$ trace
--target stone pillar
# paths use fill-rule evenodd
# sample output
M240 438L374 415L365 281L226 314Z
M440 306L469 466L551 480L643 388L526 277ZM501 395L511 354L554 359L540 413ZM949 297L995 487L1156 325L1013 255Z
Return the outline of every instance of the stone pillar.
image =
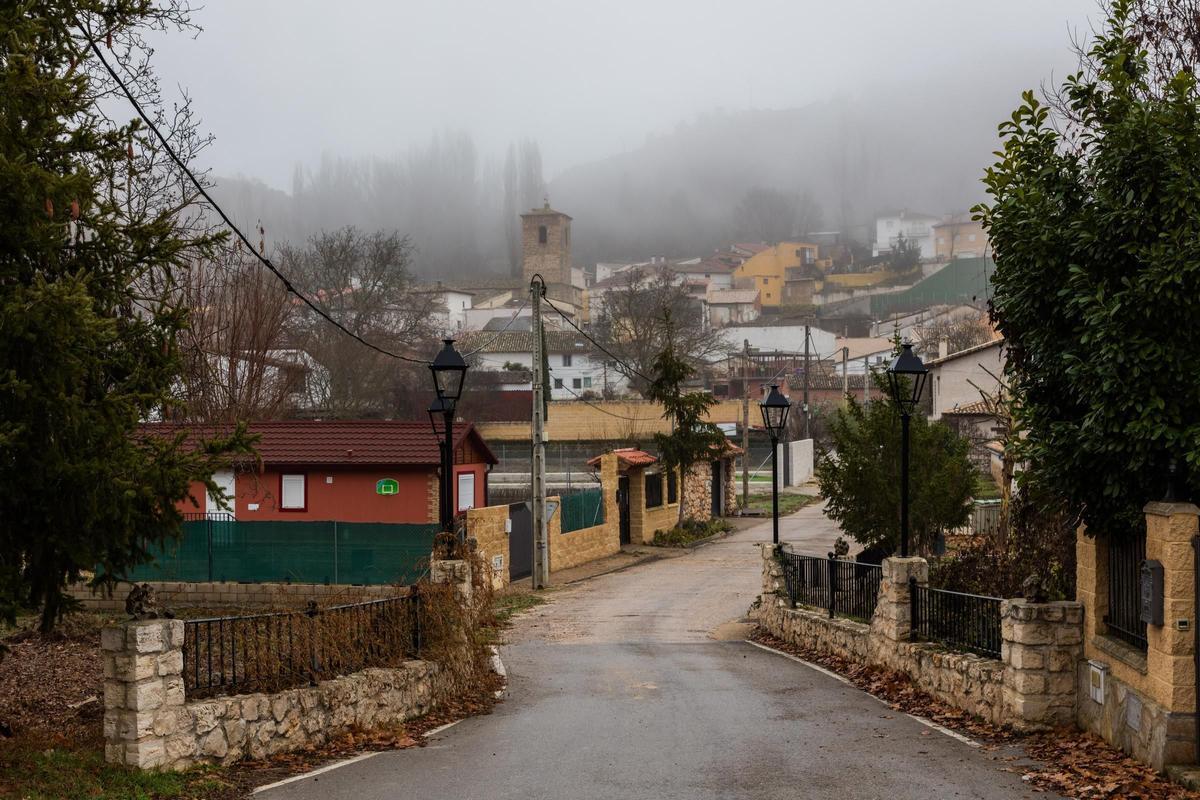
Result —
M144 769L159 768L166 764L165 734L172 731L171 723L184 706L183 659L184 623L180 620L157 619L131 622L104 628L101 635L104 676L104 729L106 761Z
M1200 508L1191 503L1165 502L1150 502L1144 508L1147 529L1146 559L1159 561L1163 567L1163 626L1147 625L1147 672L1155 686L1155 700L1171 713L1193 714L1196 707L1195 676L1192 630L1179 630L1175 624L1176 620L1187 619L1195 626L1194 561L1191 539L1197 535ZM1194 758L1194 749L1188 756Z
M882 577L877 604L871 623L871 633L873 637L881 637L891 642L909 641L911 632L911 602L909 580L914 578L919 586L928 586L929 566L925 559L918 557L889 557L882 562Z
M762 562L762 583L760 599L763 607L787 605L788 601L783 575L782 565L776 555L776 546L771 543L760 543Z
M1005 663L1003 696L1005 712L1017 727L1030 728L1070 725L1075 721L1078 664L1083 655L1083 603L1072 601L1045 603L1031 603L1021 599L1002 601L1001 609L1002 659Z
M430 579L432 583L448 584L454 586L459 597L465 605L469 605L473 596L472 577L469 562L465 560L430 559Z

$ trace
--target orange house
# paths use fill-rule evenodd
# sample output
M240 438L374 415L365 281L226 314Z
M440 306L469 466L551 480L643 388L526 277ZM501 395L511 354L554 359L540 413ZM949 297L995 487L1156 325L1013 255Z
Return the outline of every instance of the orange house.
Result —
M257 461L240 462L213 475L215 483L234 499L231 507L222 507L200 481L193 484L190 497L177 506L184 513L232 513L238 521L312 521L422 523L438 522L439 444L428 423L377 420L311 421L259 421L250 425L251 434L257 435ZM452 488L456 510L487 506L487 474L497 460L472 424L456 424ZM149 432L167 435L186 429L197 441L221 432L217 426L162 424L145 426Z

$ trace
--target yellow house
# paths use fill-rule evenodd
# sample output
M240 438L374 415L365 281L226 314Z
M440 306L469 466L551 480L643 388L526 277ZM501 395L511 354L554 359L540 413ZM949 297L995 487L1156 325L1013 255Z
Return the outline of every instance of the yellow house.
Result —
M818 245L804 242L781 242L754 255L738 267L734 274L735 287L742 289L758 289L762 306L769 307L791 304L785 297L785 285L789 277L788 270L807 266L816 268L818 260ZM798 275L793 272L792 279L799 279Z

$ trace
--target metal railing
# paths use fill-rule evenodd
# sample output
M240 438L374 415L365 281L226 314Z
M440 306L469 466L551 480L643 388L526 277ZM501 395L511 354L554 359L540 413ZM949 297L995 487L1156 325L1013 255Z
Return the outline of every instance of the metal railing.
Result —
M318 609L311 601L308 610L186 620L183 647L185 690L190 698L300 687L369 667L394 666L419 654L421 646L420 595L412 592L406 596Z
M782 549L780 556L789 604L793 607L799 604L816 607L828 611L830 617L840 615L869 622L876 607L883 570L877 565L838 559L831 554L826 558L801 555Z
M920 639L937 642L953 648L962 649L997 659L1001 658L1000 598L935 589L919 585L913 578L909 580L912 641Z
M1139 586L1141 566L1146 557L1146 533L1142 531L1122 538L1109 537L1108 542L1108 608L1104 617L1107 633L1143 651L1148 650L1147 624L1141 620Z

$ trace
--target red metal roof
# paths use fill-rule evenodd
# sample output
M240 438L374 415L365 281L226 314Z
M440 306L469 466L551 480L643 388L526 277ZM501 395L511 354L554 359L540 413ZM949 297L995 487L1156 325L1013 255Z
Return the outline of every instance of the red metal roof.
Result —
M264 464L377 465L405 465L436 466L439 462L438 442L428 422L377 420L287 420L249 423L249 433L260 436L254 448ZM186 431L188 443L228 434L231 426L160 423L144 425L142 429L150 434L166 436ZM494 464L498 461L471 423L457 423L455 433L455 447L459 446L469 437L484 456L486 463Z
M633 448L621 448L610 451L618 456L619 461L626 466L647 466L656 463L658 459L654 456L644 451ZM586 463L590 466L595 466L600 463L601 456L595 456Z

